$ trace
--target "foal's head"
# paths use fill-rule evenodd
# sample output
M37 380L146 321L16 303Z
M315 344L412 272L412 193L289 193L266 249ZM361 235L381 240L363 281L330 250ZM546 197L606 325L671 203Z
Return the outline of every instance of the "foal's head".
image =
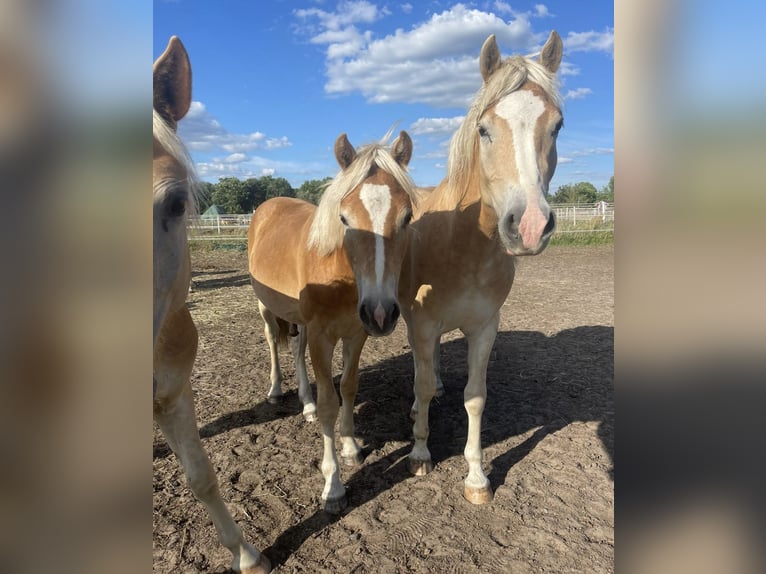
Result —
M511 255L535 255L544 249L555 228L554 216L546 200L549 184L557 164L556 141L563 119L555 76L562 57L562 43L558 33L552 31L537 61L518 56L502 60L494 35L490 36L483 45L480 58L480 69L485 82L464 123L463 143L472 147L478 166L482 200L493 208L498 218L498 234L505 248Z
M187 153L176 133L177 122L187 114L191 101L191 69L186 51L178 38L172 37L165 51L154 64L153 71L153 238L153 327L155 343L168 313L181 307L185 301L191 274L186 229L187 214L196 208L193 193L193 168Z
M412 216L412 203L415 196L414 187L406 171L412 152L412 140L405 131L401 131L389 150L379 144L364 146L357 152L343 133L335 141L335 156L342 170L326 191L318 211L325 209L325 215L330 218L326 238L332 237L331 228L337 229L337 248L342 243L355 276L358 293L358 311L360 319L368 333L373 336L388 335L394 328L400 313L397 295L399 278L407 242L408 226ZM333 199L333 194L340 198L331 212L325 208ZM319 226L311 231L321 232Z

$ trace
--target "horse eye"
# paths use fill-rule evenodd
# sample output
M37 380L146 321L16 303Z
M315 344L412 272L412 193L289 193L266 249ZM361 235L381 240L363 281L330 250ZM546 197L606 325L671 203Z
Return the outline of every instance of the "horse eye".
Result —
M563 120L564 119L560 120L559 121L554 128L553 133L554 137L555 135L556 137L563 126Z
M410 223L412 219L413 215L411 211L410 211L408 212L407 212L403 219L403 221L402 226L405 227L410 224Z
M486 129L483 125L479 125L478 128L479 133L481 137L486 137L489 135L487 130Z
M174 195L170 200L167 207L167 213L169 217L178 217L182 216L185 212L186 208L186 203L185 198L179 195Z
M348 226L348 222L344 215L340 215L340 220L343 225L347 227Z

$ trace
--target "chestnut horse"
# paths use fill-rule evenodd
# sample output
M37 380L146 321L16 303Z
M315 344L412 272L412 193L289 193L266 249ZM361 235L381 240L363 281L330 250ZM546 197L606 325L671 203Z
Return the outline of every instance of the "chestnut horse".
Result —
M483 44L479 61L483 84L463 121L451 140L446 177L434 190L422 194L401 278L399 297L415 362L414 445L407 461L411 472L420 476L432 470L431 456L427 446L429 403L441 386L438 374L439 343L441 334L460 328L468 341L468 378L463 401L468 415L468 432L464 455L469 467L463 494L471 503L480 504L490 501L493 493L482 468L481 421L486 399L486 373L488 360L499 326L499 310L509 294L514 277L514 257L538 254L544 250L555 228L554 216L545 198L556 164L556 138L563 121L556 77L562 54L562 42L555 30L549 37L537 60L519 56L502 60L494 35Z
M300 397L304 405L304 415L311 419L315 410L322 428L324 451L321 467L325 482L321 497L324 510L339 513L347 504L345 489L340 479L335 448L334 430L339 404L332 377L332 355L339 338L343 343L343 371L340 383L342 402L340 429L343 463L352 466L358 464L360 449L354 437L353 410L358 384L358 365L361 351L368 336L384 336L392 332L400 314L397 293L401 266L408 239L408 225L412 216L414 187L405 169L412 155L412 141L403 130L388 151L382 143L364 146L357 153L343 133L336 141L334 154L342 170L327 187L318 206L295 198L273 198L260 205L253 215L248 235L248 255L251 280L265 324L265 334L270 348L272 360L270 401L282 395L276 340L289 323L299 325L298 341L295 347ZM314 406L306 374L304 351L307 342L316 380L318 408Z
M153 320L154 355L153 408L155 417L170 447L179 459L195 496L207 507L221 542L233 555L232 570L249 574L267 574L271 568L267 558L243 539L243 534L232 518L220 494L217 480L209 459L201 444L197 426L190 377L197 349L197 331L185 302L191 278L190 259L187 237L187 217L196 211L194 169L185 148L176 133L177 124L186 114L191 104L191 69L187 54L180 40L174 36L153 67L154 92L153 105Z

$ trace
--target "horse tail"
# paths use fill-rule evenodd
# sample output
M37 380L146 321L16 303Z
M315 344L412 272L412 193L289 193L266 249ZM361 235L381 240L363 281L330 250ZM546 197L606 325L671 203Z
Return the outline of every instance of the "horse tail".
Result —
M277 317L278 331L278 345L284 347L288 346L289 337L293 337L298 335L298 329L297 325Z

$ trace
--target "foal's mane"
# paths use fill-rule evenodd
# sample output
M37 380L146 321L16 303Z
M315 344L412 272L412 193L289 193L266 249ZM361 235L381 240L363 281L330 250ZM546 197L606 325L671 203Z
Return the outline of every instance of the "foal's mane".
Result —
M180 163L187 173L187 188L189 192L189 206L188 215L197 215L198 207L198 195L201 189L194 165L186 148L174 129L167 123L157 111L153 108L153 136L160 146L170 154L174 159ZM165 186L170 185L176 182L160 181L154 186L155 194Z
M351 165L345 170L340 171L333 180L328 183L315 212L307 238L307 247L316 249L320 256L327 256L342 246L345 229L340 219L340 204L356 187L369 177L373 168L381 169L391 175L407 194L414 206L417 200L415 187L405 168L399 165L391 155L386 145L393 129L379 142L360 147Z
M560 109L562 100L558 90L558 81L555 73L551 73L542 65L529 57L513 56L504 60L500 68L491 75L488 82L483 83L460 126L451 139L448 158L446 184L441 198L449 203L451 207L458 205L468 189L469 180L477 155L477 125L483 114L501 99L520 88L528 81L537 84Z

